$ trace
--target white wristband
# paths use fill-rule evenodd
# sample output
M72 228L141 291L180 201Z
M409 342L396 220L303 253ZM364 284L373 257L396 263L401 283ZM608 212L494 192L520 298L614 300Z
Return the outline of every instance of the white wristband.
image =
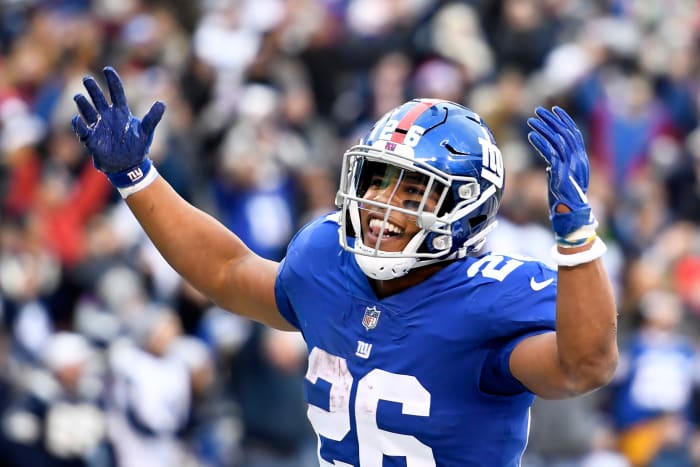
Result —
M554 260L559 266L571 267L590 262L595 260L603 256L607 250L607 246L600 237L596 237L590 249L576 253L570 254L563 254L558 251L557 245L554 245L551 252Z
M133 185L117 189L122 198L125 199L129 196L147 187L157 178L158 174L156 167L152 165L142 180Z

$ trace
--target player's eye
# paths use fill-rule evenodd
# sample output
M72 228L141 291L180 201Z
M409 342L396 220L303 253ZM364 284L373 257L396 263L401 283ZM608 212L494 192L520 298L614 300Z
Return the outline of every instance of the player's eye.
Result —
M409 185L406 189L406 193L409 194L413 195L422 196L424 195L425 191L424 187L421 185Z
M376 187L374 188L385 186L385 183L384 178L378 175L374 175L370 180L370 187Z

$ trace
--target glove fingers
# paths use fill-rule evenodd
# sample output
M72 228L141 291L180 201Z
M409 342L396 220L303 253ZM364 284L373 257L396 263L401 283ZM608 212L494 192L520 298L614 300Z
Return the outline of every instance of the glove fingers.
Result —
M80 94L76 94L73 98L81 115L88 125L91 125L97 122L99 116L88 100L84 95Z
M166 107L163 102L157 101L152 106L146 114L142 120L141 126L145 134L146 134L149 138L154 131L156 126L161 119L164 113Z
M110 67L105 67L103 71L109 91L111 99L113 105L120 108L127 108L128 106L123 86L121 79L114 68Z
M89 94L92 100L94 106L98 113L102 113L108 110L109 106L104 95L96 81L92 77L88 76L83 79L83 83Z
M554 113L549 110L542 107L538 107L535 111L536 115L550 126L555 130L560 131L566 129L566 125Z
M80 115L75 115L72 119L71 123L74 131L80 140L80 141L85 142L90 135L91 131L89 127L84 122Z
M535 131L528 132L528 140L532 146L536 149L539 155L551 166L556 157L554 148L551 145L541 134Z
M577 125L564 109L558 106L554 106L553 111L559 118L571 131L575 133L575 132L579 131Z
M582 135L576 124L566 111L560 107L556 106L552 109L563 123L568 127L569 131L565 132L566 136L567 142L572 148L578 147L583 148L584 144ZM584 157L576 159L575 164L577 166L582 167L583 170L575 170L575 177L586 186L588 185L588 176L589 164L584 152Z
M576 142L572 133L571 128L568 127L566 123L560 120L557 115L541 107L536 109L536 113L550 128L554 135L558 135L557 140L562 140L570 149L575 147ZM564 146L560 146L561 151L560 153L562 157L570 153Z
M575 122L573 120L562 108L556 106L552 109L560 121L568 131L561 131L568 144L572 149L578 146L583 146L583 137Z
M552 157L562 158L566 154L562 138L558 134L554 133L550 127L542 121L536 118L529 118L527 122L528 126L546 140L551 148L552 153Z
M537 116L547 124L551 129L559 134L563 134L567 132L568 129L565 123L558 118L555 114L551 112L546 109L540 107L536 111Z

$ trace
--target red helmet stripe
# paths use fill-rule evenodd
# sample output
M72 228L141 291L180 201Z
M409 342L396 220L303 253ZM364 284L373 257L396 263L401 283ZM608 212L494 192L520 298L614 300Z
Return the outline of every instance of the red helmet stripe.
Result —
M391 138L391 141L399 144L403 143L405 136L410 128L423 112L432 107L437 100L422 100L415 105L411 110L406 113L399 123Z

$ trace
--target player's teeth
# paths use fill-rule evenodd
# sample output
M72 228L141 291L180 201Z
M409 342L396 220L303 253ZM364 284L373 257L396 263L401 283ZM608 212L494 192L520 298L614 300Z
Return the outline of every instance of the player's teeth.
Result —
M371 229L376 229L377 231L381 230L382 226L385 224L384 233L400 234L402 233L402 229L394 224L388 222L384 223L381 219L372 219L369 224Z

